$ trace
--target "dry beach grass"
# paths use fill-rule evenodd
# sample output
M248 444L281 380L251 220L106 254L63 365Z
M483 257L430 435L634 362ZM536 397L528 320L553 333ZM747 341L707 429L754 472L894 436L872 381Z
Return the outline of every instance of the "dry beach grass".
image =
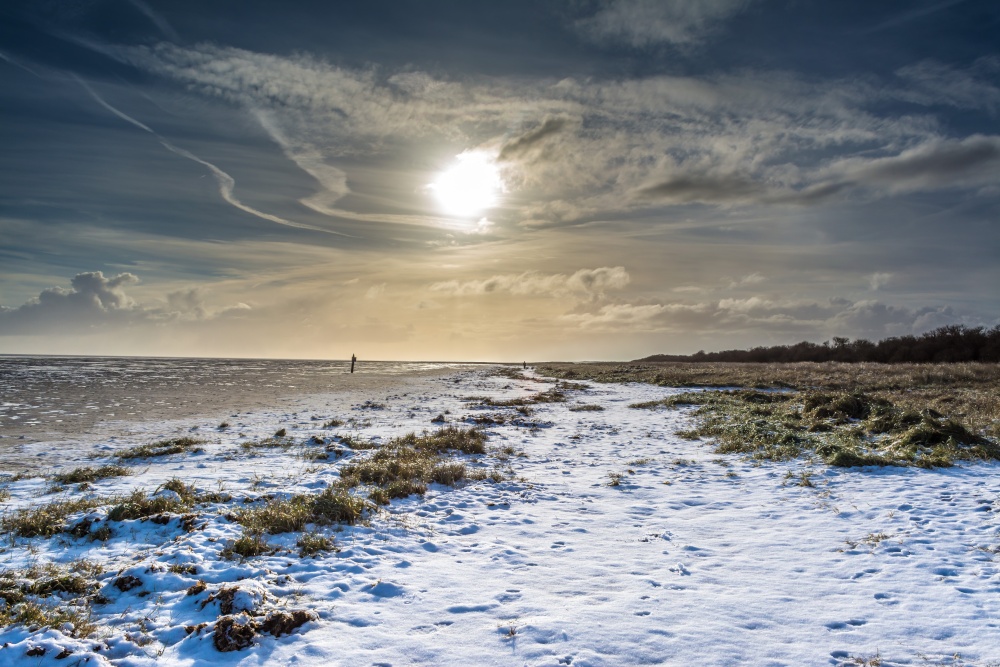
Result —
M757 458L786 459L815 453L831 465L915 465L925 467L948 466L957 460L1000 459L1000 367L996 364L853 364L828 362L780 364L722 363L552 363L539 366L540 372L557 378L606 382L642 382L660 386L709 389L713 391L691 392L638 408L696 406L697 426L685 435L713 439L720 453L745 453Z

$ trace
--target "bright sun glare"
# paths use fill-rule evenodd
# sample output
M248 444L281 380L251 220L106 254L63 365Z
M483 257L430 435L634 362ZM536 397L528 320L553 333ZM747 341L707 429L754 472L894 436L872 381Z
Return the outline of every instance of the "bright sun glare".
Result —
M488 154L480 151L466 151L456 157L456 162L442 173L438 177L429 187L435 195L442 209L447 215L464 218L477 216L497 203L502 184L496 164Z

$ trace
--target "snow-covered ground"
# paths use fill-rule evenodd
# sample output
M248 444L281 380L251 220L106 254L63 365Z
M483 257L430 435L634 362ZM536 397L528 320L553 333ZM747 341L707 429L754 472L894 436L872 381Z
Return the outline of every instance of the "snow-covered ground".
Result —
M992 463L948 469L832 469L802 461L760 464L714 453L708 444L681 439L674 432L691 426L687 411L630 410L629 403L662 398L673 390L648 385L592 385L587 391L569 391L569 402L539 404L521 423L487 426L490 447L515 449L508 462L515 479L475 482L454 488L433 485L425 496L397 500L364 525L323 530L335 538L340 552L303 559L297 555L295 534L268 536L286 551L242 561L220 559L219 552L242 532L221 506L202 517L203 529L185 532L179 522L121 521L107 543L66 536L13 540L0 552L0 569L87 558L105 565L100 580L106 603L93 605L100 628L94 637L75 640L54 629L33 634L18 626L0 631L0 664L61 665L283 665L821 665L1000 665L1000 468ZM77 456L189 433L208 439L204 452L143 462L132 476L98 481L88 493L106 494L156 486L176 476L207 491L223 488L238 506L244 497L317 491L337 478L341 462L368 455L363 450L326 464L303 460L292 450L272 449L248 458L237 445L244 440L269 436L282 426L299 442L340 433L380 439L436 427L431 418L448 410L449 421L512 409L475 409L462 398L527 396L552 386L549 381L515 380L478 370L400 384L398 392L374 398L386 407L318 395L303 398L298 411L221 414L213 421L143 424L124 440L68 449ZM239 587L229 611L310 610L318 617L285 636L260 635L252 648L220 654L211 633L222 601L204 602L224 587ZM43 478L10 483L8 509L50 501ZM323 430L323 420L355 418L353 425ZM130 575L141 583L122 592L112 583ZM102 463L82 458L65 462L65 468ZM582 404L599 404L603 411L571 411ZM199 579L208 585L202 593L186 594ZM473 465L494 465L495 455ZM805 471L812 486L798 485Z

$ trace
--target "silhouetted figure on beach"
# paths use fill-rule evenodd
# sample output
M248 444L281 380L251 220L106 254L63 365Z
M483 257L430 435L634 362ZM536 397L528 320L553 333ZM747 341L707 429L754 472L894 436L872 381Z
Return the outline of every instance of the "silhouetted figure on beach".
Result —
M523 364L523 369L526 370L527 368L526 361L524 361Z
M357 361L356 356L352 353L351 363L351 367L350 371L353 375L356 359Z

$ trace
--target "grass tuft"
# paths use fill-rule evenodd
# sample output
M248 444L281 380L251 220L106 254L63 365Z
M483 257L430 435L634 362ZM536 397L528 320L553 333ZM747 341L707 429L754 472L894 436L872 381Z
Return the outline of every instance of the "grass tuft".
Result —
M224 547L220 552L220 557L228 560L232 560L238 557L245 559L264 555L268 555L276 551L275 547L266 542L263 536L257 533L245 532L242 536L230 544Z
M108 512L108 521L118 521L142 519L165 513L180 513L189 508L190 502L184 500L183 495L180 499L166 494L158 495L148 495L144 490L136 489Z
M309 524L326 525L337 523L354 524L361 520L371 507L370 503L359 497L351 495L345 488L328 487L318 494L312 495L302 494L283 499L273 499L259 507L243 508L228 517L244 527L248 534L254 535L286 533L304 531Z
M71 515L91 510L103 504L100 499L78 498L76 499L60 500L37 506L19 509L2 517L0 521L0 530L21 537L29 538L36 537L50 537L64 531L66 522Z
M98 468L84 467L79 468L66 472L53 475L51 479L60 484L72 484L93 482L101 479L131 475L132 472L130 468L119 465L105 465Z
M299 554L300 558L315 557L322 553L337 551L334 539L318 533L303 533L299 538L296 545L299 549Z
M196 446L205 441L189 437L176 438L158 441L147 445L141 445L127 449L119 450L114 454L117 458L125 460L141 458L150 458L183 453L196 453L204 450Z

